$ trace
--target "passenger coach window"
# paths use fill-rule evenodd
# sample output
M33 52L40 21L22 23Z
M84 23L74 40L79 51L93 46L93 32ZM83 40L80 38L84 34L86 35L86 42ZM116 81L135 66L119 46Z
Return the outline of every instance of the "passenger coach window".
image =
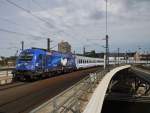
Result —
M79 58L79 63L80 65L81 61Z
M79 58L78 62L80 65L81 62Z

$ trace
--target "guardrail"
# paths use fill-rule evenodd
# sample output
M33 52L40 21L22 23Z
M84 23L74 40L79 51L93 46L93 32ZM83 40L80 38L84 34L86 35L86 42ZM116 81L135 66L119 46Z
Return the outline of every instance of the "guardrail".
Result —
M2 67L1 66L0 71L6 71L9 70L7 71L15 69L15 67Z
M107 72L108 71L102 70L103 71L98 71L94 73L89 74L89 75L77 83L73 86L61 93L57 96L48 101L32 111L30 113L61 113L71 112L75 113L79 113L84 110L83 109L85 105L83 104L86 103L87 105L87 101L90 95L94 90L94 89L99 82Z

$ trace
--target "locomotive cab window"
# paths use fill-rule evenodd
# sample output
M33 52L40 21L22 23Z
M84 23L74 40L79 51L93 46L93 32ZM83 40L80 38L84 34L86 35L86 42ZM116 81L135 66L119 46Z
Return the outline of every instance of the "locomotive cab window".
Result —
M24 61L31 61L33 58L33 54L31 53L27 53L25 52L21 54L20 53L19 60Z

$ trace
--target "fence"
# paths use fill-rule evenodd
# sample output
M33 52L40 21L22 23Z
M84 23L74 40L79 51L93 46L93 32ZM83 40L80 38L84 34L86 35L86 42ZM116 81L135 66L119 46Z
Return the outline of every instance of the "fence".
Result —
M82 112L87 103L89 98L94 90L94 89L99 82L106 73L105 69L94 73L89 74L89 75L77 83L73 86L61 93L57 96L48 101L32 111L30 112L33 113L68 113L66 112L73 113L78 113Z
M13 75L12 74L12 70L15 68L0 68L0 85L2 85L7 84L12 82Z

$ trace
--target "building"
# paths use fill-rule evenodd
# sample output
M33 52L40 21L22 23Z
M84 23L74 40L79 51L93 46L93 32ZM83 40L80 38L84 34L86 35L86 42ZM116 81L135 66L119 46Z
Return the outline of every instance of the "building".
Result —
M58 51L65 53L67 52L71 52L71 46L68 42L60 41L62 42L58 43Z
M0 66L15 66L16 61L17 57L17 56L3 57L4 56L0 57Z
M137 52L136 53L134 57L136 61L149 61L150 59L150 54L146 53L148 54L141 54Z

